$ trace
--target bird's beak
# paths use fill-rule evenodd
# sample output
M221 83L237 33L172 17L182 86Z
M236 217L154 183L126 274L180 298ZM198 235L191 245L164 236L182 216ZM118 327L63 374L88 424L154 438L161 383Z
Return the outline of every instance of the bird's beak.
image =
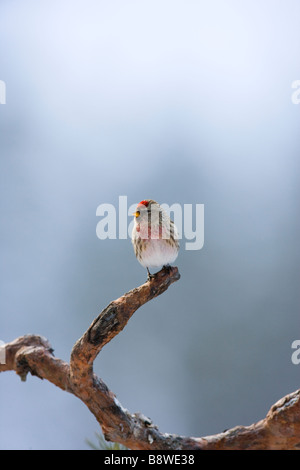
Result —
M136 217L137 217L141 214L139 213L141 212L137 211L132 214L132 215Z

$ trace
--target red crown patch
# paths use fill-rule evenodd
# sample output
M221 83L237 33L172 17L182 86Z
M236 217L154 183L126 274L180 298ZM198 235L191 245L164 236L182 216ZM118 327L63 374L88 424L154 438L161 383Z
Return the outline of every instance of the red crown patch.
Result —
M149 201L145 200L141 201L138 205L139 206L137 207L142 206L148 207L149 203Z

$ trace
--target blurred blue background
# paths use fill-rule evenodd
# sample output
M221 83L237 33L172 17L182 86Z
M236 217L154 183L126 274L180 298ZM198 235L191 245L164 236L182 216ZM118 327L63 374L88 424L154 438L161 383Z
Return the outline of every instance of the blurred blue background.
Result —
M291 342L299 337L299 203L300 105L292 104L292 82L299 79L300 1L251 0L77 1L0 0L0 79L6 83L6 105L0 105L0 196L1 216L0 247L0 340L9 341L28 332L47 336L58 357L68 361L71 348L97 314L112 300L145 281L146 272L135 259L130 240L99 240L96 235L96 208L103 203L118 204L119 195L127 195L129 205L149 197L162 203L205 204L205 242L202 251L181 251L177 262L182 278L163 295L139 309L119 336L106 346L95 362L95 372L105 381L125 408L148 415L163 432L202 437L238 425L247 425L262 418L277 399L299 387L299 368L291 363ZM0 374L0 449L86 449L99 428L94 417L78 399L47 382L30 376L25 384L12 372Z

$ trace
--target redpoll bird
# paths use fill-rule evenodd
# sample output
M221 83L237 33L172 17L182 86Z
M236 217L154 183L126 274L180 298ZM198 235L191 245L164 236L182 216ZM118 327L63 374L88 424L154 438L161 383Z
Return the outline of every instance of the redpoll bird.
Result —
M149 273L149 268L155 268L161 266L169 266L169 264L174 262L178 255L179 248L178 235L177 229L173 222L159 204L153 200L149 199L140 202L137 206L136 211L133 215L135 216L134 225L132 233L132 241L136 257L142 266L146 268L148 273L148 279L154 276Z

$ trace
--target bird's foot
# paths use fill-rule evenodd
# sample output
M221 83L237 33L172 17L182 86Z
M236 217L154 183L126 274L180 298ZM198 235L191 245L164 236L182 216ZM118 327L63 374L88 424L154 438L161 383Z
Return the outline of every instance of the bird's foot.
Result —
M166 272L166 273L170 274L170 273L172 270L172 266L169 264L165 265L164 264L163 268Z
M147 277L147 281L152 281L150 280L155 278L155 274L151 274L148 268L147 269L147 273L148 273Z

